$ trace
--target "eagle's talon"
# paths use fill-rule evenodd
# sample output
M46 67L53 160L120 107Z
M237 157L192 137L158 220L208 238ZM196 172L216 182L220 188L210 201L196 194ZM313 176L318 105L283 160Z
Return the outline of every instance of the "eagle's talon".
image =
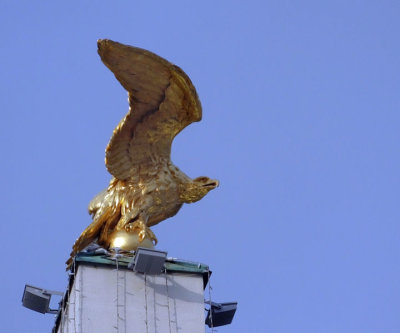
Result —
M158 242L157 238L150 228L142 221L141 220L137 220L137 221L129 223L124 227L126 232L131 233L135 233L138 235L139 241L140 243L144 241L146 238L150 240L156 245Z

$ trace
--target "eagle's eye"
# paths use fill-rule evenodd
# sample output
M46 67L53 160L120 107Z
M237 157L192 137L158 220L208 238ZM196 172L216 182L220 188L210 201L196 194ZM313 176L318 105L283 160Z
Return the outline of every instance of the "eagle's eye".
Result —
M194 179L194 181L201 183L207 183L210 179L207 177L196 177L198 178Z
M208 190L213 189L219 186L219 181L217 180L211 179L207 177L201 176L203 177L197 177L194 181L199 184L203 187L210 189Z

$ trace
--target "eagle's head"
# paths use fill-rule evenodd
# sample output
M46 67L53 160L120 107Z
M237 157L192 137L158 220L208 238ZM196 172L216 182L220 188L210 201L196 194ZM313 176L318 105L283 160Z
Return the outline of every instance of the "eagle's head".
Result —
M219 181L217 180L202 176L203 177L198 177L194 179L190 182L186 184L183 188L180 193L180 199L185 203L192 203L197 201L203 198L209 191L214 189L219 186Z

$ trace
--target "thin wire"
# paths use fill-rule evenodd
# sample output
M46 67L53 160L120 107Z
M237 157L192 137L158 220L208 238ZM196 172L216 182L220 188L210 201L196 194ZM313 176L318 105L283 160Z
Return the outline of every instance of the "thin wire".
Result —
M148 333L148 315L147 298L147 278L146 273L144 273L145 289L145 306L146 318L145 323L146 321L146 333Z
M63 333L64 333L63 326L63 318L64 320L63 315L63 311L61 308L60 319L60 332Z
M64 329L63 325L64 321L64 309L65 295L63 295L61 306L60 321L60 323L61 333L64 333Z
M120 332L121 327L120 322L122 319L123 323L123 328L122 332L125 333L126 331L126 289L125 291L126 285L126 275L124 271L119 270L119 261L118 259L123 255L119 254L119 249L115 248L116 253L113 259L116 263L116 268L117 288L116 292L117 292L116 302L117 312L117 322L116 329L117 327L117 332ZM123 304L120 304L120 299L121 287L120 282L123 278L123 284L124 282L123 289ZM121 316L120 309L122 306L124 310L123 316ZM122 279L120 275L120 274L122 274Z
M209 307L210 305L209 315L211 326L211 332L214 332L213 321L212 311L212 307L211 290L212 290L210 276L211 276L209 268L207 272L208 274L208 282L209 300Z
M117 281L117 297L116 301L117 305L117 332L119 333L119 268L118 255L118 251L117 254L115 258L116 262L116 269L117 275L116 273Z
M73 264L74 270L74 302L73 301L74 309L74 319L73 317L74 323L74 331L75 333L77 332L76 325L76 303L77 293L76 282L77 284L76 275L76 266L75 257L74 260L74 266Z
M60 327L61 333L64 333L63 325L64 319L64 309L65 295L67 294L64 294L62 298L61 304L60 319ZM68 293L68 290L65 292Z
M179 325L178 324L178 320L177 309L176 298L173 298L174 302L174 310L175 320L175 324L176 332L178 333L178 329Z
M83 315L82 317L83 309L83 273L81 270L81 273L79 275L79 285L80 287L78 291L79 291L79 321L78 325L79 329L79 332L82 333L82 321ZM82 268L83 270L83 267Z
M124 333L126 333L127 329L127 319L126 321L127 316L126 312L127 308L126 297L127 293L126 288L126 273L124 270L123 274L124 292L124 305L123 303L124 311Z
M165 268L164 273L165 273L166 289L167 303L168 313L169 327L169 331L170 333L172 332L171 327L170 309L169 304L169 297L168 282L168 278L167 271Z
M152 276L150 282L152 285L151 291L152 291L153 314L154 330L156 332L158 332L158 328L157 323L158 322L157 317L157 313L158 309L157 305L158 305L156 298L156 291L154 287L153 287L155 283L156 279L154 276Z

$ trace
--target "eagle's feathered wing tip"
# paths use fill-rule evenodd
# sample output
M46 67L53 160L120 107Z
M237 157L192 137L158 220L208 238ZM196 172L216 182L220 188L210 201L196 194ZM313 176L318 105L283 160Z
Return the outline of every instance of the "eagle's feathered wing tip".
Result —
M111 71L124 88L128 91L130 108L128 114L123 118L115 129L106 150L106 165L109 172L117 179L125 180L135 175L138 167L151 164L154 157L159 157L169 161L172 142L175 136L188 125L201 120L202 114L201 104L195 88L189 77L182 69L154 53L137 47L126 45L106 39L98 40L98 53L102 61Z
M69 258L66 262L66 270L70 269L74 258L76 254L86 248L90 244L98 238L105 221L108 217L107 211L105 214L99 214L100 218L95 217L93 222L83 231L79 237L75 242Z

